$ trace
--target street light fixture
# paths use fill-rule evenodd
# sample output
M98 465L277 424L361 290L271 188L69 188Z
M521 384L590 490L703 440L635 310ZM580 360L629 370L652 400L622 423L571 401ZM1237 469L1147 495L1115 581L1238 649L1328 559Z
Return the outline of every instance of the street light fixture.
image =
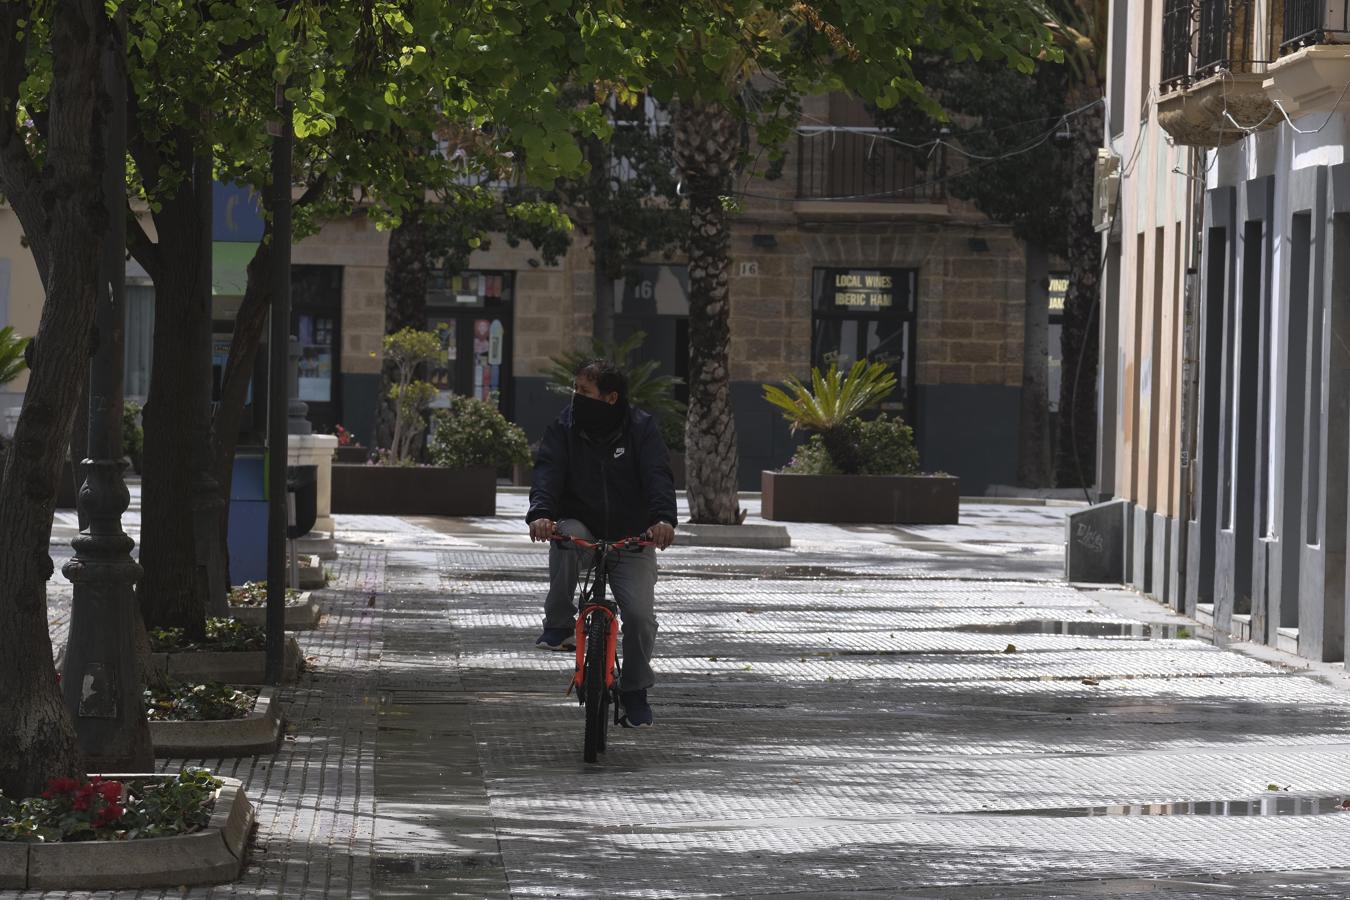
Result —
M108 212L95 321L95 338L88 384L88 458L81 462L84 479L77 501L84 525L72 543L76 554L62 569L73 585L72 615L63 668L63 699L76 727L78 744L89 771L153 772L153 754L136 663L136 617L134 588L142 569L130 555L135 542L124 532L121 519L130 502L123 475L122 440L126 220L124 216L126 137L125 10L118 10L104 54L103 77L109 98L106 163L102 202Z

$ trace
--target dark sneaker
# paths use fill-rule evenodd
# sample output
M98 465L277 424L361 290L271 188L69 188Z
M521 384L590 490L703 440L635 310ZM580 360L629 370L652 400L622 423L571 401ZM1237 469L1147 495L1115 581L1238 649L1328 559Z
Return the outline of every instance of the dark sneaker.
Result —
M540 636L536 641L535 646L546 650L557 651L574 651L576 647L574 633L571 629L561 628L545 628Z
M652 726L654 721L653 711L647 700L645 689L621 692L621 704L624 711L620 721L621 726L632 728Z

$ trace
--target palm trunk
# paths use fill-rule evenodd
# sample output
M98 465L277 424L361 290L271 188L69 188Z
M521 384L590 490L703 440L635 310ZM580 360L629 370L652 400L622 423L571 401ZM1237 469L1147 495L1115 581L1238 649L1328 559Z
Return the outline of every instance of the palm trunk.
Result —
M690 103L679 106L675 121L675 155L689 195L691 230L689 242L690 341L689 400L686 427L686 475L692 523L738 524L741 519L738 498L738 460L735 421L730 389L729 240L728 216L722 200L729 191L739 148L739 121L723 105Z
M192 640L203 638L210 591L208 565L202 557L212 540L202 531L219 519L218 510L206 508L204 497L209 492L202 479L210 467L210 280L211 222L209 170L194 164L190 150L179 154L195 174L190 183L182 185L155 215L163 266L155 278L154 362L147 402L143 413L145 474L143 479L142 560L144 575L137 591L144 620L149 627L181 627ZM180 149L190 138L179 135Z
M386 294L385 335L392 334L407 326L421 331L427 328L426 295L428 286L427 239L422 206L418 204L405 213L399 224L390 233L385 280ZM382 368L382 380L376 416L376 446L392 449L396 434L397 409L389 393L392 386L398 384L398 366L386 360Z
M0 189L21 199L16 204L38 262L48 261L44 275L46 295L34 346L25 400L13 443L0 471L0 724L0 791L11 797L35 796L52 776L77 774L81 767L74 731L57 685L46 615L46 581L54 574L49 545L58 479L88 360L102 244L102 222L113 212L103 208L101 184L106 126L100 103L110 102L100 75L100 56L110 35L103 4L94 0L68 0L52 5L52 96L41 220L28 216L35 190L26 149L14 143L12 105L0 103L10 120L0 124ZM14 16L24 11L0 12L0 56L13 48Z
M593 339L609 347L614 341L614 291L613 274L609 270L608 262L610 185L608 152L605 142L593 137L586 141L587 159L591 167L589 178L590 200L589 204L592 215L592 255L594 300Z
M1098 369L1098 331L1095 326L1101 274L1101 239L1093 224L1093 182L1096 154L1104 131L1103 108L1100 104L1073 118L1074 158L1071 191L1069 235L1070 280L1065 306L1061 339L1062 360L1056 472L1059 485L1088 489L1095 481L1096 439L1096 389ZM1069 105L1072 109L1086 104L1096 96L1095 89L1083 89L1070 95Z

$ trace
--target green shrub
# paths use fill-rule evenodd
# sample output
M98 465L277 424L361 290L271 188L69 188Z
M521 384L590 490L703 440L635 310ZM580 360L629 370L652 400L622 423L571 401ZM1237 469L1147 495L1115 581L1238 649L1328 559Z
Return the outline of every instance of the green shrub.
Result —
M268 587L266 582L250 581L231 589L227 598L230 605L246 607L262 607L266 605ZM299 599L301 592L287 587L285 591L285 597L287 604Z
M840 426L842 438L848 441L859 462L857 473L873 475L911 474L918 471L919 461L912 430L903 420L882 415L870 421L852 419ZM795 474L843 474L844 470L832 457L823 434L816 433L800 447L783 471Z
M520 427L508 421L493 404L469 397L453 395L449 409L436 411L433 416L432 436L429 450L434 465L458 469L485 465L495 469L518 464L528 464L532 458L525 433Z
M195 684L168 680L164 683L147 688L144 692L147 719L158 721L162 720L181 721L231 720L243 718L253 710L258 694L258 688L237 689L231 686L214 682Z
M864 464L853 430L860 414L880 403L891 394L896 385L895 376L886 363L857 360L847 372L840 371L836 360L825 372L813 367L809 386L794 377L788 377L784 388L763 384L764 399L782 412L793 431L804 430L816 432L828 450L830 458L842 473L851 474L864 472Z
M266 649L266 636L262 628L233 618L208 618L206 622L206 639L197 645L185 640L183 628L147 628L152 652L169 652L197 649L215 651L250 651Z

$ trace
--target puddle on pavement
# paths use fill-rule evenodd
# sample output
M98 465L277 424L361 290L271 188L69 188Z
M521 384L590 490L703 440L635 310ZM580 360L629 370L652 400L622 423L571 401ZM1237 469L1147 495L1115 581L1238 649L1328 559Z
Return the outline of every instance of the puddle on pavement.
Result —
M1032 634L1092 637L1114 637L1140 639L1186 639L1199 637L1191 626L1120 622L1075 621L1036 619L1011 622L989 623L974 623L954 627L954 631L972 633L1003 634Z
M962 813L1002 816L1062 818L1073 817L1133 816L1193 816L1226 817L1287 816L1310 816L1337 813L1350 813L1350 801L1343 796L1313 796L1281 794L1272 791L1269 796L1249 800L1168 802L1147 804L1118 804L1098 806L1005 810L981 810Z

